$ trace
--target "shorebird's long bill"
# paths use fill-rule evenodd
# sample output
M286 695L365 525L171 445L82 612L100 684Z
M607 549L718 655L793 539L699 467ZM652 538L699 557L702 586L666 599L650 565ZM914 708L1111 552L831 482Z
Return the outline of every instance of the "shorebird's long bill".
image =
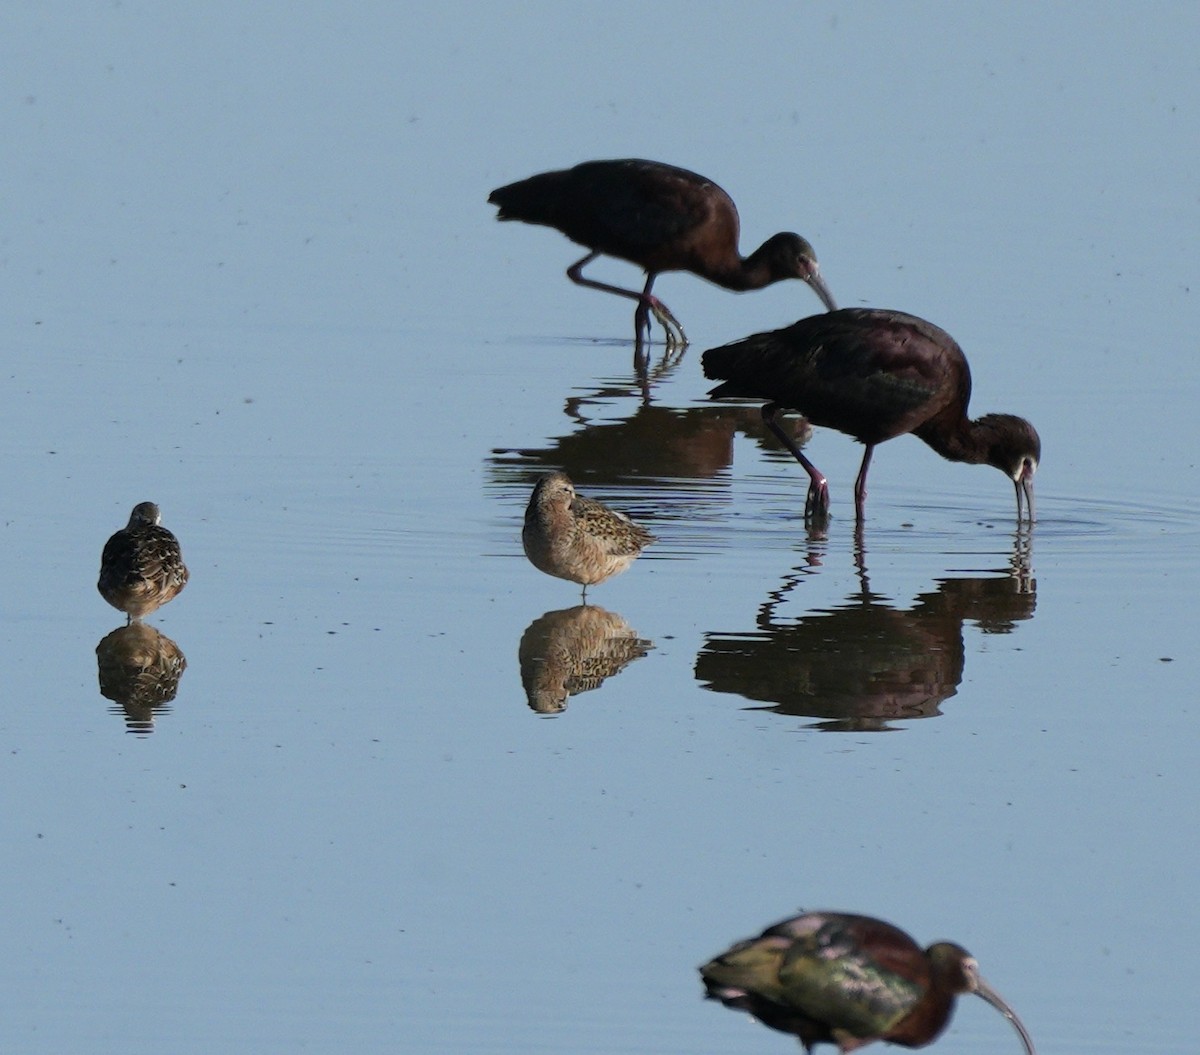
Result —
M814 269L808 277L806 281L821 300L825 306L829 311L837 310L837 306L829 289L818 271Z
M974 991L981 997L1004 1015L1012 1024L1020 1036L1027 1055L1037 1055L1031 1036L1012 1008L977 974L974 974L973 979L975 983Z

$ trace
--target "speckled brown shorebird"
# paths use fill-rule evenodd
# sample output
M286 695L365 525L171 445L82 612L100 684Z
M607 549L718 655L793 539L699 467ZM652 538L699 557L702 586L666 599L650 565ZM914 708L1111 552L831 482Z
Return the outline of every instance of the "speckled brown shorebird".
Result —
M127 614L131 623L154 611L174 598L188 582L188 571L183 561L178 541L172 532L160 525L160 509L154 502L141 502L133 508L128 524L109 539L103 549L98 589L108 603Z
M526 511L522 539L525 552L531 563L541 571L582 585L585 598L587 588L627 569L646 546L655 540L655 536L625 516L596 501L578 496L569 477L563 472L551 472L541 478L535 487Z

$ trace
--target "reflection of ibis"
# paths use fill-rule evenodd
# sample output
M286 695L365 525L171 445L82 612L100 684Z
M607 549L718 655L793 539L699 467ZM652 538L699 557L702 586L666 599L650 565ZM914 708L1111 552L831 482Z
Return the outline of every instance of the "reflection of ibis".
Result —
M963 677L965 659L964 622L973 622L986 634L1006 634L1036 613L1036 584L1026 573L943 579L919 596L907 611L868 589L864 575L863 589L832 609L807 611L798 619L783 619L776 610L784 591L773 592L773 602L762 605L752 626L744 630L709 631L695 661L695 676L706 688L760 702L777 713L825 719L819 727L829 731L888 729L890 721L937 716L941 702L955 695Z
M499 208L498 218L552 227L590 251L566 272L573 282L636 300L635 331L639 344L650 337L649 317L652 313L664 329L668 346L687 344L685 333L671 312L651 291L656 275L664 271L689 271L725 288L738 291L759 289L783 279L796 278L807 282L830 310L836 306L821 277L813 249L806 240L793 233L777 233L747 258L739 256L739 216L730 196L713 182L693 172L654 161L627 159L584 162L570 169L541 173L492 191L488 201ZM583 277L582 269L600 255L617 257L642 267L648 275L641 293Z
M989 414L972 421L966 416L972 384L968 362L956 342L943 330L919 318L896 311L855 307L806 318L786 328L756 335L704 352L702 363L706 377L724 382L709 393L713 397L764 398L763 418L811 477L805 516L822 517L828 513L829 495L825 477L773 421L778 409L795 409L813 423L849 434L867 446L855 486L856 514L862 519L866 494L866 476L875 445L910 432L950 461L996 466L1015 483L1018 522L1027 501L1029 521L1034 519L1033 479L1041 454L1039 435L1026 419L1006 414Z
M708 996L731 1008L747 1011L771 1028L796 1035L809 1053L821 1041L835 1044L846 1053L879 1039L907 1047L923 1047L940 1035L952 1017L956 996L974 992L1000 1011L1015 1026L1028 1055L1036 1055L1029 1033L1005 1001L981 979L976 961L959 945L941 941L923 950L908 935L891 924L865 916L830 912L806 913L770 927L757 938L741 942L700 968Z
M698 492L693 482L713 479L724 473L732 464L735 436L741 432L774 456L781 453L756 407L714 404L678 409L642 403L629 415L617 418L598 412L593 420L584 415L590 402L604 403L610 395L603 391L594 396L568 403L568 412L574 413L574 430L537 447L493 450L488 467L496 480L532 485L544 471L560 468L580 484L606 487L626 484L630 480L653 480L656 488L681 492L679 502ZM802 418L792 417L782 422L801 443L812 431Z

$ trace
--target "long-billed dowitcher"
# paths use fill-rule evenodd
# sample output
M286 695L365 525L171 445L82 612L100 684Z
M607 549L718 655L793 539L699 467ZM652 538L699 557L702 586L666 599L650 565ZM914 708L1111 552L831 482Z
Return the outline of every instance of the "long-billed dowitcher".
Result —
M1036 1055L1030 1035L1007 1003L980 977L977 962L959 945L942 941L922 950L907 933L879 919L837 912L810 912L774 925L755 938L739 943L700 968L707 996L735 1009L747 1011L769 1027L795 1035L810 1054L817 1043L835 1043L846 1054L878 1039L912 1048L925 1046L937 1038L949 1023L957 996L974 992L1000 1011L1017 1030L1027 1055Z
M636 300L635 332L638 343L650 338L650 314L663 326L668 346L687 345L687 339L677 319L651 291L658 272L688 271L733 291L756 290L786 278L806 281L830 311L835 307L810 244L795 233L777 233L745 259L739 254L739 216L733 201L720 186L693 172L663 163L636 159L586 161L569 169L541 173L492 191L488 201L499 208L498 219L550 226L590 251L566 272L573 282ZM648 275L643 291L638 292L583 277L582 269L600 255L618 257L642 267Z
M973 421L966 414L971 392L971 372L962 350L949 334L921 318L895 311L854 307L808 317L784 329L755 335L703 353L702 364L706 377L724 382L709 393L712 398L735 397L768 399L762 413L767 424L811 477L805 512L807 517L822 517L828 512L829 496L826 479L773 419L779 409L797 410L815 425L831 427L854 437L866 447L855 487L856 515L861 520L865 506L867 472L875 445L910 432L948 460L997 467L1015 483L1018 524L1026 503L1030 523L1034 520L1033 478L1041 455L1040 438L1028 420L1008 414L989 414Z
M541 571L582 585L584 597L587 588L625 570L656 537L626 516L597 501L578 496L569 477L560 471L543 475L535 487L526 511L522 539L527 558Z
M188 580L188 571L183 561L179 544L173 533L160 525L160 509L154 502L142 502L134 507L127 526L113 534L104 547L97 589L108 603L127 614L130 622L138 620L170 601L182 590Z

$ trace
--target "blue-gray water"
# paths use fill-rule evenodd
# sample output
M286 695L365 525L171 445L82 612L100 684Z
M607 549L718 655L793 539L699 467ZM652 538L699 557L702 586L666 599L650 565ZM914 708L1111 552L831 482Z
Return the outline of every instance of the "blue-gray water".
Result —
M1196 593L1200 587L1196 447L1198 10L1192 5L701 5L613 3L587 8L541 3L412 10L389 4L11 5L0 18L5 218L1 225L5 575L0 630L8 682L1 767L3 1051L60 1052L794 1052L794 1041L701 999L696 964L800 907L862 911L968 947L1048 1052L1193 1051L1200 1025L1188 970L1196 955ZM744 250L781 228L806 234L840 303L903 308L934 320L961 341L975 372L974 410L1023 413L1040 429L1039 521L1028 540L1012 531L1012 486L993 470L948 464L910 437L878 449L861 550L855 543L850 494L861 448L819 429L807 449L831 480L834 517L826 540L808 540L799 519L806 479L745 408L707 404L699 350L819 310L799 283L736 297L689 276L664 275L655 287L687 327L694 348L641 392L631 369L631 305L569 284L561 272L583 252L552 231L494 222L488 190L539 170L610 155L659 157L716 178L741 206ZM556 718L529 710L520 643L561 630L578 588L535 572L520 552L519 523L536 470L570 469L582 490L635 514L661 538L629 572L588 594L635 647L602 684L579 683ZM193 573L186 591L149 620L187 657L173 700L130 716L99 692L96 645L124 620L94 590L101 545L140 499L159 501ZM966 1000L941 1046L969 1053L1016 1051L1009 1027L980 1001ZM595 274L637 285L635 269L605 261Z

